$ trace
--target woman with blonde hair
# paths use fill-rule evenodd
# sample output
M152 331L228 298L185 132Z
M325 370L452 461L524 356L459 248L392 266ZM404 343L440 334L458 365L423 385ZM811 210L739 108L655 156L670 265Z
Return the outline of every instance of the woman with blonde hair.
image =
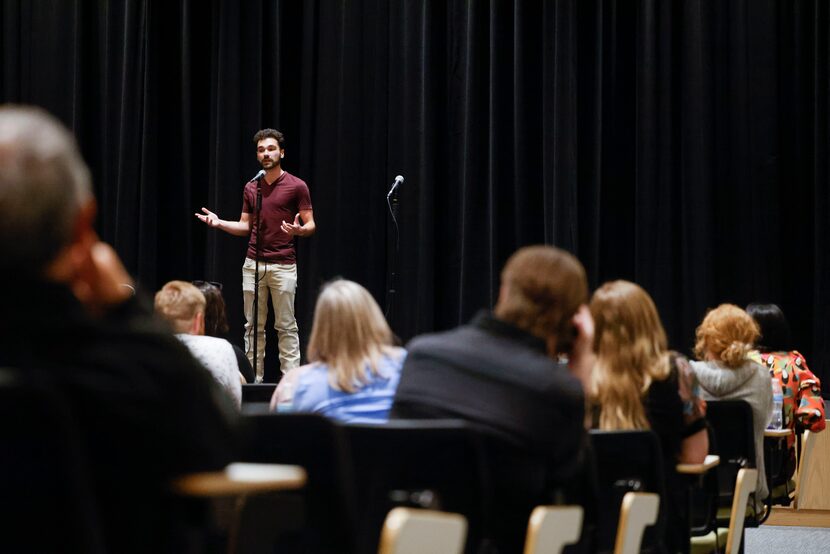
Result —
M709 448L704 417L705 406L696 397L694 380L684 357L668 352L665 332L654 304L647 292L633 282L619 280L604 284L594 293L589 306L595 323L595 350L598 359L593 373L591 396L595 405L595 426L602 430L651 429L657 433L669 461L700 463L705 457Z
M708 452L708 436L704 417L706 405L697 398L694 377L685 358L668 350L666 335L654 303L646 291L632 282L619 280L604 284L593 294L589 307L595 323L594 347L597 358L592 377L590 396L593 404L594 426L602 430L652 430L659 438L663 454L667 495L665 544L669 552L684 551L688 544L687 501L682 493L684 486L674 470L676 463L701 463Z
M698 379L704 399L719 400L744 400L751 406L753 412L756 466L760 475L765 475L764 467L763 444L764 433L772 408L771 379L766 367L748 358L760 333L757 323L740 307L730 304L723 304L708 312L696 331L695 353L700 361L692 362L692 367ZM766 479L760 478L756 488L756 503L760 504L769 494Z
M326 284L318 297L307 355L309 364L289 371L281 381L272 399L271 407L300 412L317 412L342 422L365 423L381 423L387 421L406 353L404 349L393 346L393 334L373 297L363 286L351 281L339 279Z

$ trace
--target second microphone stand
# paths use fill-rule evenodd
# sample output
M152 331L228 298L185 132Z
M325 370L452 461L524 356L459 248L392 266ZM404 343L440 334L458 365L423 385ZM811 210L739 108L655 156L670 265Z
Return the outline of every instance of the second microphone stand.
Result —
M391 326L394 313L395 296L397 285L397 276L399 249L399 229L398 225L399 203L399 189L395 188L387 197L387 201L394 226L394 243L389 242L387 260L388 288L386 298L386 305L385 316L387 321Z

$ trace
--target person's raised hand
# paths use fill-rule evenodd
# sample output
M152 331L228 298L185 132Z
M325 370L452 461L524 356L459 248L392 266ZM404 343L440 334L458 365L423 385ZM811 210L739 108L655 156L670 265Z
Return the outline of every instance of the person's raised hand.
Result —
M201 208L203 214L197 213L194 214L198 219L206 224L211 227L219 227L219 218L215 213L204 207Z
M97 242L90 247L88 254L79 266L70 283L74 294L89 312L99 316L116 305L128 299L132 294L132 279L127 272L117 254L111 246L103 242Z

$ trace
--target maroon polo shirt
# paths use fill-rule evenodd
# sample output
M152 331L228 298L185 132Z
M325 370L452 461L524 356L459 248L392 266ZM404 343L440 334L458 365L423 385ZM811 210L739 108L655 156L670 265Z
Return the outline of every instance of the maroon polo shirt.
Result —
M296 263L294 244L294 237L280 230L282 221L293 223L295 216L300 210L312 210L309 190L305 182L285 171L274 183L268 183L263 176L261 180L262 200L261 212L262 216L261 230L262 234L260 261L284 264ZM257 238L256 209L257 182L253 181L246 184L243 193L243 213L250 214L251 228L247 257L255 259Z

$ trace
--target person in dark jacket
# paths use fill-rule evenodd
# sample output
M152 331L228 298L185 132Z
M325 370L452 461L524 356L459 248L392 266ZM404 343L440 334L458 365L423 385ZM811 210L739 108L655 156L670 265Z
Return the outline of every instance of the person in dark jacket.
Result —
M184 473L222 468L234 458L236 444L233 409L211 378L167 328L152 317L152 308L142 296L133 296L131 280L113 249L99 240L93 228L95 209L89 174L71 134L54 118L38 108L0 106L0 296L0 364L50 387L66 402L77 425L100 525L105 552L179 551L185 536L170 489L171 480Z
M504 446L497 473L504 477L493 484L500 512L493 538L501 552L520 551L528 518L533 505L552 501L550 494L574 475L582 463L586 435L583 384L587 384L593 364L593 323L586 304L588 298L585 272L579 261L568 252L549 246L530 246L513 253L502 272L499 298L493 313L481 312L468 324L449 331L417 337L407 345L407 354L392 410L392 418L464 419ZM538 471L528 471L532 458Z

